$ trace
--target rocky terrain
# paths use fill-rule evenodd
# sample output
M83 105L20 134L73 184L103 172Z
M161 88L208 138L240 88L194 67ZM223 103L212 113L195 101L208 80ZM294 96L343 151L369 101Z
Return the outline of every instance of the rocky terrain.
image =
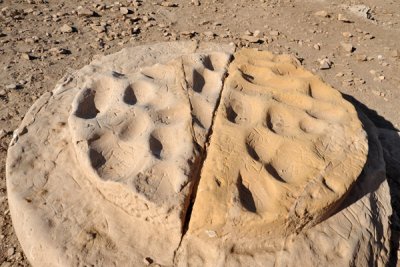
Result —
M288 53L297 57L307 69L311 70L344 94L346 98L363 108L378 127L398 131L400 120L398 115L400 99L400 44L400 3L393 0L384 2L375 0L355 1L302 1L298 0L276 1L210 1L206 0L180 1L56 1L36 0L18 1L0 0L0 194L0 266L29 266L12 228L7 201L5 174L5 161L8 144L14 131L31 105L40 95L53 89L56 82L66 74L87 64L98 56L113 53L125 47L152 42L179 40L203 40L229 44L233 43L238 47L257 47L279 53ZM394 179L396 169L387 173ZM393 229L399 231L399 226L394 224Z

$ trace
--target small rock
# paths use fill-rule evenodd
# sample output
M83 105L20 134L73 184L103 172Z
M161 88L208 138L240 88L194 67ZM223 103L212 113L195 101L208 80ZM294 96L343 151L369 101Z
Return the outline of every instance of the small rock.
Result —
M98 33L101 33L106 31L106 27L102 25L92 25L91 28Z
M340 44L344 51L351 53L352 52L355 50L354 46L350 43L341 42Z
M33 60L34 58L31 54L27 53L23 53L21 54L21 58L22 58L26 60Z
M164 7L178 7L178 4L176 3L171 2L167 1L165 1L160 4L160 5Z
M347 38L349 38L353 36L350 32L343 32L342 35Z
M10 257L13 255L14 255L15 251L15 248L14 247L10 247L7 251L7 256Z
M6 90L2 89L1 91L0 89L0 97L3 97L7 95L7 94Z
M315 16L328 18L329 17L330 17L329 13L327 11L323 10L319 11L318 11L314 13Z
M372 93L377 96L385 97L386 95L384 92L372 89Z
M344 73L342 72L337 73L335 76L338 77L343 77L344 75Z
M376 37L371 34L367 33L366 35L365 33L364 39L370 40L375 38Z
M341 21L345 23L351 23L352 21L347 18L342 14L338 14L338 21Z
M327 58L323 58L325 59L320 60L320 69L323 70L330 69L332 64L332 62Z
M120 7L120 13L124 15L130 14L133 12L131 10L126 7Z
M92 10L79 6L77 10L78 16L85 17L91 17L95 15L95 11L94 13Z
M200 6L200 1L198 0L192 0L192 4L196 6Z
M400 51L396 49L392 51L391 50L390 56L394 58L400 58Z
M368 59L368 57L364 54L357 54L356 57L357 60L361 62L369 60Z
M18 88L18 84L13 83L13 84L6 85L6 89L10 90L17 89Z
M377 96L380 96L380 91L373 89L372 88L372 93Z
M255 37L259 37L261 32L259 30L255 30L257 31L254 31L253 36Z
M366 83L366 81L360 78L358 78L354 79L355 86L356 85L362 85Z
M66 55L71 54L71 51L67 49L61 48L52 48L48 51L51 53L55 55Z
M280 34L279 31L274 30L269 32L270 36L278 36Z
M29 37L24 40L26 42L24 43L30 44L37 43L39 41L39 37L35 36L31 36L33 37Z
M61 28L60 26L60 32L63 33L72 33L74 31L73 27L69 26L68 24L64 24Z
M313 49L320 50L320 44L315 44L313 47L315 48Z

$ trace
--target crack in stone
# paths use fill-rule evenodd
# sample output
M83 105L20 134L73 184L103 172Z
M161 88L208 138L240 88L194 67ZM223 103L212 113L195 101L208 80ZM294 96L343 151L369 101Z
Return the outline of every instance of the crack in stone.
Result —
M222 81L219 95L216 102L215 107L212 113L212 118L210 127L206 135L205 141L203 147L199 145L196 139L194 128L195 121L192 119L191 130L193 138L200 154L199 155L193 165L194 167L192 178L194 182L191 188L189 195L185 204L184 214L183 219L182 234L181 239L178 246L174 252L174 262L175 260L177 251L180 249L183 239L186 234L188 230L192 212L193 207L196 199L198 186L199 186L201 173L205 161L207 157L207 149L212 137L214 124L217 112L220 106L225 83L225 81L228 76L228 70L229 66L234 59L234 55L231 55L227 62L226 69L221 78ZM181 58L181 66L185 79L186 96L190 105L191 113L193 119L193 106L190 98L189 91L189 86L186 78L186 74L183 62Z

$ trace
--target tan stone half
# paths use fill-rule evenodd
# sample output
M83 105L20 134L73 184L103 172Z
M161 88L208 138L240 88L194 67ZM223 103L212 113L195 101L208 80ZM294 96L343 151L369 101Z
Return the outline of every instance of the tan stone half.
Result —
M387 261L388 231L387 217L391 211L387 184L382 182L385 178L385 166L380 145L373 126L366 117L362 124L354 107L342 97L340 93L324 83L319 78L300 67L296 60L288 56L276 56L268 52L244 49L235 53L233 61L230 65L214 123L205 161L202 170L188 230L183 240L176 262L181 266L284 266L321 266L364 266L371 262L382 265ZM381 230L377 237L371 237L369 230L375 222ZM364 168L362 183L355 187L356 181ZM370 148L369 152L366 132L362 127L368 127ZM354 197L358 200L350 205L348 200ZM377 196L374 191L378 188L380 184ZM366 166L367 157L371 158ZM373 222L374 217L380 218Z
M163 265L172 265L175 251L181 240L185 217L203 148L206 134L210 125L203 121L203 117L212 117L213 109L222 87L222 79L234 48L228 45L201 44L194 42L183 42L134 47L96 61L62 80L53 92L45 94L32 106L15 135L9 149L7 163L7 177L10 208L16 231L29 260L35 266L138 266L153 262ZM203 72L207 73L207 90L198 89L197 94L205 100L192 110L190 102L193 79L200 79ZM184 74L194 72L194 67L198 73L196 77ZM186 62L193 62L197 64L185 66ZM192 112L197 124L193 123Z
M133 47L97 60L80 70L65 77L51 93L46 93L33 105L16 131L8 152L7 165L7 183L11 215L20 242L30 262L35 266L138 266L149 265L172 266L296 266L303 255L307 255L307 265L341 266L386 263L388 224L387 216L391 213L382 151L373 126L366 117L361 120L354 107L342 98L341 94L301 67L292 57L245 49L235 52L233 46L196 42L173 42Z

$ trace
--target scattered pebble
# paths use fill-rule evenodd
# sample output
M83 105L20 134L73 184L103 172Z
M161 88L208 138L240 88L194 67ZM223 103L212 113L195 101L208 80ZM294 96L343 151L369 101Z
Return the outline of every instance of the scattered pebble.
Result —
M9 249L8 247L7 254L8 258L9 257L13 256L15 252L15 248L14 247L10 247Z
M279 36L280 35L279 31L274 30L269 32L270 36Z
M71 54L71 51L67 49L63 48L52 48L48 51L52 54L57 55L66 55Z
M72 33L74 31L73 27L69 26L68 24L64 24L61 28L60 26L60 32L63 33Z
M392 51L391 50L390 56L394 58L400 58L400 51L396 49Z
M330 17L329 13L327 11L323 10L319 11L318 11L313 14L316 16L328 18Z
M19 85L14 83L6 85L6 89L11 90L17 89Z
M22 58L26 60L33 60L34 58L31 54L27 53L23 53L21 54L21 58Z
M131 10L126 7L121 7L120 9L120 13L124 15L130 14L133 12Z
M356 57L357 61L364 62L362 61L367 61L368 59L368 57L364 54L357 54Z
M343 32L342 35L347 38L349 38L353 36L350 32Z
M253 36L255 37L259 37L261 33L259 30L255 30L257 31L254 31Z
M101 33L106 31L106 27L101 25L91 25L91 28L98 33Z
M373 39L376 37L371 34L368 33L364 35L364 39L369 40Z
M163 3L162 1L160 5L164 7L178 7L178 4L176 3L171 2L167 1L164 1Z
M353 22L342 14L338 14L338 21L341 21L345 23L350 23Z
M343 72L339 72L334 76L339 77L343 77L344 75L344 73Z
M319 61L320 65L320 69L322 70L326 70L331 68L332 64L332 62L327 58L325 58Z
M89 9L85 8L84 8L81 6L79 6L77 10L78 16L85 17L91 17L95 15L95 12Z
M372 93L377 96L385 97L386 94L383 92L373 89L372 88Z
M355 47L350 43L341 42L340 44L344 51L351 53L352 52L355 50Z
M366 81L364 79L360 78L355 78L354 80L354 84L357 85L362 85L366 83Z

